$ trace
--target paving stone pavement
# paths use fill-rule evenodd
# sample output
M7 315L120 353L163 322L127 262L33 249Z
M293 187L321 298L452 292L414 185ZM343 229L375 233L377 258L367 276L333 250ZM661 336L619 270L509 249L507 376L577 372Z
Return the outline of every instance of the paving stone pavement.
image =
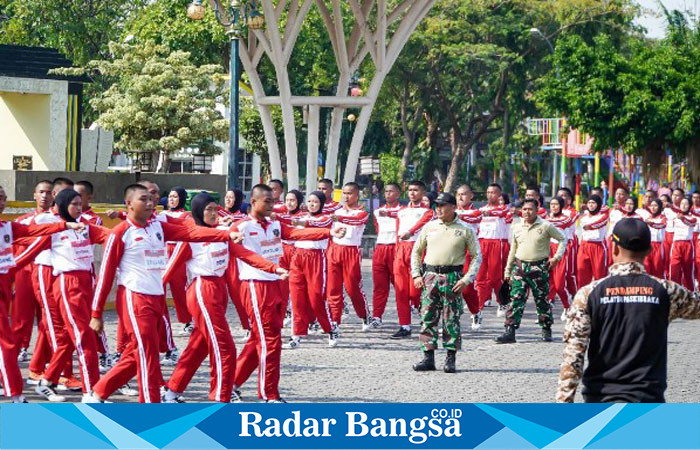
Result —
M418 319L414 317L413 337L394 341L389 337L398 327L393 291L384 318L384 327L370 332L361 332L361 321L352 312L344 318L338 348L328 348L326 335L310 336L295 350L283 350L280 388L282 396L290 402L550 402L554 400L563 348L562 338L561 304L555 305L554 343L540 342L533 301L528 302L521 327L517 334L518 344L496 345L492 339L503 331L503 319L496 317L496 307L486 307L482 330L471 332L469 313L462 316L463 350L458 353L456 375L441 372L417 373L410 367L422 357L418 344ZM680 321L671 324L669 332L669 360L667 402L700 402L700 321ZM206 360L184 395L188 402L207 402L210 364ZM227 311L238 351L242 350L244 333L232 306ZM245 401L257 401L257 381L256 372L241 389ZM110 345L115 345L116 327L116 312L108 311L105 316ZM363 265L365 292L371 302L371 269L369 260L364 260ZM180 351L185 349L187 337L177 335L181 327L174 323L175 340ZM109 399L115 402L135 402L138 398L115 395ZM41 401L28 384L25 393L30 401ZM440 370L445 354L441 349L435 355ZM80 401L80 393L69 393L69 401ZM163 367L166 381L173 367ZM283 340L288 340L291 330L283 329ZM26 362L20 364L25 378L28 371ZM171 319L176 317L171 307ZM582 401L578 393L576 401Z

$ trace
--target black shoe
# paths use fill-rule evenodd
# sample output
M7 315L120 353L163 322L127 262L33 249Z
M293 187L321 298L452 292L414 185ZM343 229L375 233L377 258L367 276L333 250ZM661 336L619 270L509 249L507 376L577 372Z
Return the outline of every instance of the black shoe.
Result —
M400 339L408 337L412 336L411 335L411 330L400 327L395 333L391 335L392 340L393 339Z
M495 342L501 344L516 343L515 334L515 328L512 326L506 326L505 331L502 335L495 338Z
M454 350L448 350L447 353L446 360L445 358L444 371L446 373L455 373L456 371L456 351Z
M545 327L547 328L542 328L542 336L541 340L545 342L551 342L552 340L552 332L551 327Z
M434 350L424 351L424 357L422 361L418 363L413 365L414 371L432 371L436 370L434 356Z

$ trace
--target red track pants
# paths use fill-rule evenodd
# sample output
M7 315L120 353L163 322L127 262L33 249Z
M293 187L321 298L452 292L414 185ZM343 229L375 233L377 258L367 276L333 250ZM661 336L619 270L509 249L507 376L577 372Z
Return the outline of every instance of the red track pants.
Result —
M366 298L362 286L362 275L361 271L362 249L358 247L339 245L330 245L327 254L327 265L328 269L327 286L327 296L332 320L340 325L344 307L343 284L350 298L357 316L361 319L366 319L368 314Z
M166 386L173 391L180 393L184 391L208 354L210 360L210 371L211 379L210 383L209 400L217 402L230 402L236 365L236 349L226 317L227 299L225 280L221 277L196 277L189 286L187 292L187 300L188 308L193 316L195 324L194 330Z
M568 270L566 276L566 287L571 299L574 297L578 290L577 269L577 256L580 245L580 243L577 236L573 236L575 237L567 243L567 248Z
M421 291L415 288L411 272L411 254L415 243L411 241L399 241L396 247L396 254L394 262L394 283L399 326L410 326L411 322L411 306L420 307L420 303Z
M34 270L32 274L32 285L42 313L42 319L39 334L29 366L30 371L37 373L43 373L53 354L59 348L59 339L58 335L63 326L59 304L54 298L52 286L54 281L52 273L53 267L38 264L33 266ZM72 358L66 362L62 375L68 377L72 376Z
M91 273L86 271L74 271L61 274L54 278L53 287L53 298L59 304L61 328L57 330L58 349L54 353L43 377L53 384L58 383L62 370L72 359L73 351L77 352L82 384L83 393L90 393L99 378L99 366L97 348L97 336L89 327L91 315L88 305L93 296Z
M651 250L644 262L645 269L649 275L660 278L664 278L664 273L667 266L666 260L666 256L664 252L664 242L651 242ZM697 258L697 251L696 256Z
M607 274L607 249L604 242L590 241L582 241L579 250L577 257L577 279L581 287L585 286L595 280L605 277Z
M331 329L331 320L329 308L325 300L326 278L326 258L325 251L320 249L296 249L291 261L291 273L289 279L292 307L293 335L298 336L308 335L308 326L316 318L325 333L329 333Z
M139 392L139 403L159 403L162 378L159 357L159 351L158 322L162 320L163 305L165 301L164 296L139 294L119 285L117 291L117 309L120 321L123 321L128 342L118 363L98 381L94 388L94 392L102 399L108 398L112 393L125 384L136 375L138 380Z
M372 302L372 316L378 318L383 316L386 306L390 290L390 285L395 285L394 268L394 264L396 253L396 244L377 244L374 250L372 260L373 293Z
M507 240L499 239L482 239L479 241L482 257L482 262L476 278L475 287L477 292L479 303L479 310L483 309L484 305L491 297L493 292L498 292L503 282L503 274L505 269L503 259L504 249L508 244Z
M462 291L462 296L471 314L477 314L480 310L477 291L474 283L470 283L464 291ZM467 250L465 257L465 262L464 266L463 271L466 275L468 269L471 262L471 256Z
M573 247L570 240L567 244L567 248L562 258L550 273L550 289L548 299L553 302L556 296L558 296L564 308L568 308L570 304L569 292L566 285L567 275L571 270L569 265L570 259L570 253ZM555 255L559 244L550 243L550 258Z
M695 246L693 242L689 240L673 241L671 247L669 257L669 279L674 282L680 284L690 291L694 291L694 280Z
M241 297L241 283L238 274L237 258L230 257L229 260L229 264L225 275L228 292L239 318L242 328L249 331L251 328L250 320L247 313Z
M283 244L283 254L279 261L279 266L288 270L290 269L293 256L295 249L294 245L290 244ZM286 280L280 280L280 286L282 298L283 298L288 309L290 298L290 280L288 279Z
M241 283L241 292L244 304L252 323L251 334L237 360L234 381L235 386L240 387L250 376L254 370L258 368L258 397L265 400L275 400L280 398L279 389L281 349L281 332L286 306L281 296L279 283L275 281L258 281L248 280Z
M185 264L181 264L178 266L173 268L173 273L169 283L178 322L184 324L192 321L192 316L187 308L186 285L187 287L187 273ZM170 258L175 250L176 244L167 244L168 256Z
M36 318L39 324L41 321L41 311L34 293L32 282L32 271L33 263L16 272L14 282L14 298L12 302L11 313L11 319L13 334L17 339L20 348L28 348L31 340L31 336L35 319Z
M667 231L664 236L663 247L663 252L665 260L664 274L664 278L670 279L669 269L670 263L670 253L673 240L674 233Z
M12 284L12 280L8 274L0 274L0 374L5 392L5 396L10 397L22 394L23 384L23 379L18 365L17 358L19 348L12 332L9 320L9 310L12 294L11 288Z

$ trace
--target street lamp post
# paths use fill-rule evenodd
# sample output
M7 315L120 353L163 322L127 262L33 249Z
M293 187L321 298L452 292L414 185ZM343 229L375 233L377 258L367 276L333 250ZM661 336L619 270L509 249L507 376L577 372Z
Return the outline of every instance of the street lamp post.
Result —
M222 8L219 0L213 0L215 16L218 22L228 29L227 33L230 38L230 94L229 117L230 121L229 134L229 154L227 187L230 191L238 186L239 174L239 144L240 98L239 85L241 77L241 72L239 60L239 42L242 30L246 26L253 29L261 29L264 24L263 16L257 11L257 4L255 0L231 0L229 8ZM194 0L187 8L187 16L194 20L203 20L206 10L202 0ZM225 9L226 16L221 14L220 9ZM242 15L244 21L240 20Z

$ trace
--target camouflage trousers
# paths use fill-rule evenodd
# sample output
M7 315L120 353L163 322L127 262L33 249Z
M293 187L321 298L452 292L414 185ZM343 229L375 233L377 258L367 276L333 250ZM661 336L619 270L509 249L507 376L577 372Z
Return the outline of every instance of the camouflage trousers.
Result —
M461 339L460 318L463 311L463 302L460 293L453 293L452 289L456 283L463 275L459 272L453 272L445 274L438 274L431 272L426 272L423 278L425 286L422 291L421 304L422 326L420 336L421 347L422 351L433 350L438 347L438 327L441 317L443 318L442 335L443 348L449 350L457 350L461 348Z
M549 276L548 259L532 262L523 261L519 264L515 264L511 277L511 300L506 315L505 326L512 326L517 329L520 324L528 295L528 290L532 291L535 302L539 326L545 328L551 327L553 322L551 305L548 300L549 288Z

